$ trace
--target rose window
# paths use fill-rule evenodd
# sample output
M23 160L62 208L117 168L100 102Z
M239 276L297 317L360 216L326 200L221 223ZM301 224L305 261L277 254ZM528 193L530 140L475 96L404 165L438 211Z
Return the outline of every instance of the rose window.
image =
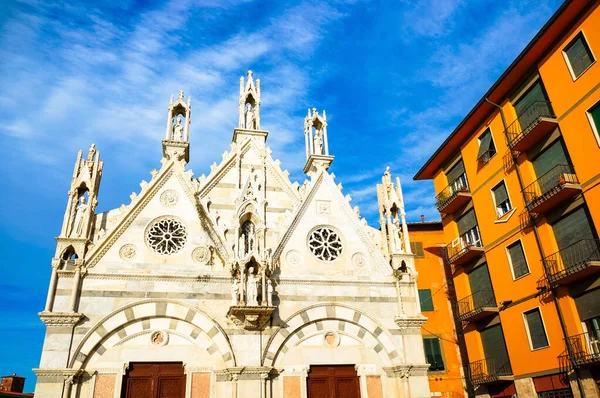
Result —
M339 257L342 251L342 243L339 234L335 231L329 228L321 227L314 230L309 236L308 245L312 253L319 259L325 261L334 261Z
M146 239L149 246L157 253L165 255L174 254L180 251L187 241L187 233L185 227L179 222L173 219L163 219L154 223L148 230Z

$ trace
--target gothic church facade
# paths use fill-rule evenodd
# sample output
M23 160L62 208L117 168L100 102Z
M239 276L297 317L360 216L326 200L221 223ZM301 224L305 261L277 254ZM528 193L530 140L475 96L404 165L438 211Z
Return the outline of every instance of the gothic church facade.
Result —
M309 110L304 120L307 180L302 184L292 183L266 144L268 133L260 127L260 83L249 71L246 79L240 78L239 119L229 148L206 176L196 177L186 166L189 160L191 101L181 93L170 101L160 169L150 171L151 178L121 207L102 213L95 212L104 163L93 144L86 157L80 150L75 166L63 224L57 243L45 311L38 314L47 327L35 393L37 398L207 397L320 397L325 396L422 398L430 396L420 328L426 319L421 313L400 182L386 170L376 188L381 222L377 229L367 225L328 169L333 160L328 147L328 126L325 111Z

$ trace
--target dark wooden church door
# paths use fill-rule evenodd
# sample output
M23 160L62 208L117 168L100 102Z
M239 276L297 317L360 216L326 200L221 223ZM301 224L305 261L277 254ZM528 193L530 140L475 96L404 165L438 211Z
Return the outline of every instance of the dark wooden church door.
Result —
M311 366L308 376L308 398L360 398L359 380L354 365L340 365L338 366Z
M185 398L185 379L183 363L131 363L123 381L122 398Z

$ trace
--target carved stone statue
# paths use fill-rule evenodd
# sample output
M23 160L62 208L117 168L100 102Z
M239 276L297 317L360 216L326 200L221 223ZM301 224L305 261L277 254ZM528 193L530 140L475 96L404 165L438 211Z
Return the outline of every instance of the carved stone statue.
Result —
M248 107L245 117L245 125L246 129L254 129L254 115L252 107Z
M272 282L269 278L267 281L266 293L267 297L267 305L269 306L273 306L273 292L274 290L272 284Z
M323 135L321 131L322 130L317 130L313 139L314 153L316 155L322 155L323 153Z
M70 237L81 237L83 233L84 221L86 215L88 210L88 204L86 204L86 200L84 196L81 196L79 200L79 204L76 211L71 232Z
M390 223L391 229L392 252L401 252L402 250L402 246L401 231L398 225L398 221L397 219Z
M247 284L246 289L246 293L247 305L252 306L258 306L257 295L258 297L258 279L254 272L254 267L250 267L248 270Z
M239 282L237 278L234 278L234 280L231 289L231 293L232 299L231 304L232 306L236 306L238 305L239 291Z
M95 144L91 144L90 148L89 148L87 160L88 162L92 162L94 157L96 153Z
M183 139L183 127L181 123L181 119L182 118L178 117L176 123L176 124L173 128L173 139L177 141L182 141Z

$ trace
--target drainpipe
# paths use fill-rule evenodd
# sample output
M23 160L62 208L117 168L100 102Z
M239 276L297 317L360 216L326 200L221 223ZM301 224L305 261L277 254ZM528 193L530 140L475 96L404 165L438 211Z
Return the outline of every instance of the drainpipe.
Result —
M562 332L570 359L574 358L569 342L569 338L566 325L561 308L558 302L555 289L549 284L555 306L558 314ZM518 156L509 148L515 167L521 192L523 197L524 203L526 203L526 199L524 189L525 188L520 170L518 166L517 159ZM504 112L501 106L485 98L485 101L499 109L504 129L506 141L508 144L510 142L507 130L508 128ZM537 225L533 221L533 229L536 242L542 261L546 257L543 248ZM573 367L576 375L578 387L582 398L586 398L579 372L578 367ZM529 220L533 219L530 211L527 209Z

